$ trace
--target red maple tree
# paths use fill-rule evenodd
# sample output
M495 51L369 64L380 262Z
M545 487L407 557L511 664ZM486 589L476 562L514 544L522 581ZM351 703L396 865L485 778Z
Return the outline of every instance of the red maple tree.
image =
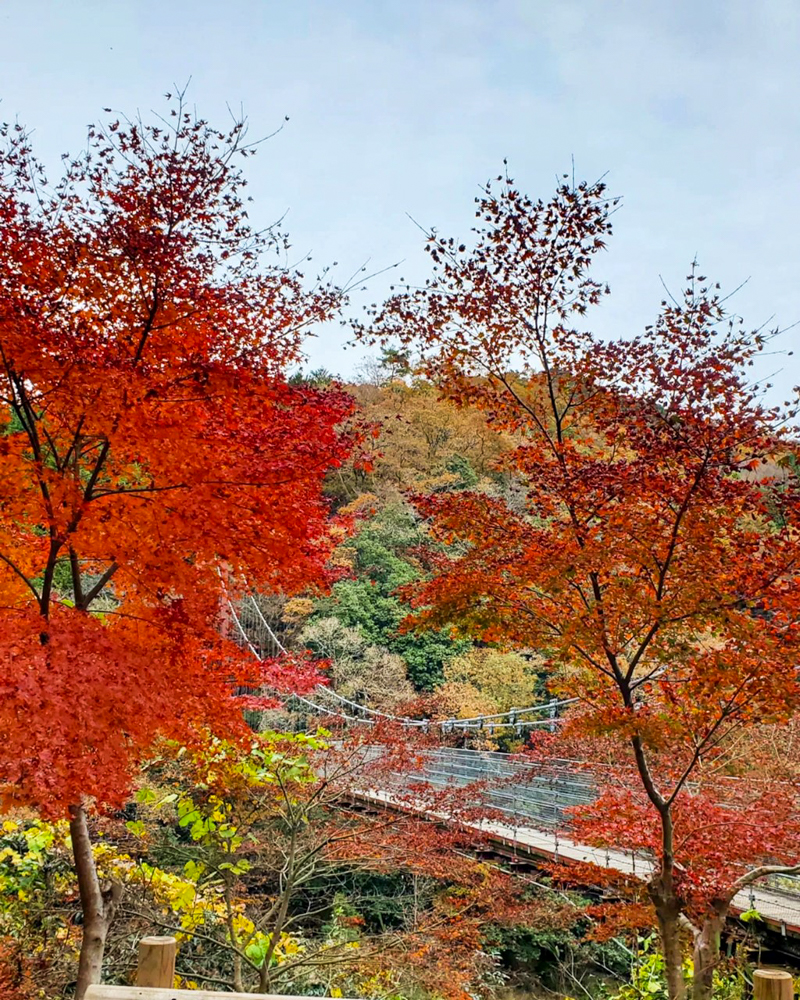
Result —
M315 681L312 670L261 666L220 635L220 612L228 595L244 582L286 592L324 582L329 544L328 509L320 493L323 478L352 448L352 399L341 389L289 384L285 367L298 359L303 331L333 314L342 294L322 280L309 290L298 271L284 263L286 241L276 230L254 231L247 218L239 160L254 153L243 121L222 132L187 112L179 97L167 117L148 123L111 118L104 127L90 128L86 153L70 161L56 186L48 185L23 128L3 126L0 159L0 636L0 790L4 807L26 804L53 818L69 813L85 918L77 996L99 977L105 934L115 906L114 891L100 891L92 859L85 806L117 807L125 800L132 766L158 732L186 740L207 724L231 735L243 729L235 684L260 684L300 691Z
M435 274L421 290L398 291L360 334L419 354L419 367L449 401L482 409L493 426L514 436L516 448L501 461L509 490L460 492L416 499L436 538L450 547L430 582L414 593L416 627L455 625L465 633L491 643L547 651L555 692L582 698L573 726L578 733L611 741L624 788L612 788L578 824L585 840L647 851L654 863L646 884L662 935L671 998L683 996L683 933L694 934L695 996L708 997L719 952L719 932L734 892L772 868L798 865L796 786L786 782L778 797L751 784L740 794L705 779L726 770L734 740L753 727L787 721L800 700L797 667L800 645L800 493L794 480L775 490L744 473L781 447L777 429L786 414L767 407L746 373L768 337L743 330L725 312L720 293L692 268L683 296L665 301L656 323L639 336L614 342L597 338L575 326L609 289L589 274L593 258L606 245L614 206L602 184L561 184L550 202L532 202L502 176L479 200L475 247L431 235L428 243Z

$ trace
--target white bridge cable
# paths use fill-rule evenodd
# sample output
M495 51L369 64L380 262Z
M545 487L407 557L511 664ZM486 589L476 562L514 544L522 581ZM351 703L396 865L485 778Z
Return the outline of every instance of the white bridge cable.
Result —
M520 716L549 710L554 711L558 708L577 702L578 698L553 700L524 708L513 708L505 712L496 714L445 720L449 723L454 722L460 724L482 723L493 724L497 727L503 725L528 724ZM322 686L322 690L337 700L359 711L397 721L403 718L369 708L347 699L331 688ZM493 720L510 719L509 723L500 723Z
M325 694L355 710L388 720L399 722L404 726L425 728L432 726L441 728L445 731L460 730L480 730L485 729L490 733L497 729L511 728L516 729L526 729L551 726L564 721L557 717L534 720L528 720L518 717L526 713L539 712L546 710L553 712L560 707L574 703L577 699L555 700L525 709L512 709L505 713L465 718L451 718L443 720L415 720L378 711L356 703L342 696L329 687L320 685L316 690L318 695ZM505 719L509 721L496 721Z
M502 713L464 718L451 718L443 720L413 719L373 709L348 699L326 685L318 685L313 692L317 698L326 696L360 714L355 715L341 709L337 711L294 693L290 698L321 714L338 717L362 724L371 724L378 719L396 722L407 728L438 728L445 732L486 729L491 735L496 729L512 728L518 730L555 725L563 721L554 715L557 709L578 702L577 698L555 700L521 708L514 708ZM280 657L289 653L267 621L253 595L246 595L239 604L238 612L230 598L227 602L236 632L244 646L259 660L265 659L264 647L272 646ZM547 711L550 718L530 720L523 716ZM242 618L250 626L250 630L243 625Z

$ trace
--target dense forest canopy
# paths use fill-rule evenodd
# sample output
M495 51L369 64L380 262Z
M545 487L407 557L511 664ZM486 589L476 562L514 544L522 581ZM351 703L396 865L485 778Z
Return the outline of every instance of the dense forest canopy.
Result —
M0 995L21 998L83 995L92 982L131 979L131 942L149 930L177 936L181 987L412 1000L500 996L508 988L605 996L741 996L753 926L727 924L735 894L762 879L800 871L796 719L800 696L800 482L797 444L787 430L798 411L769 407L747 372L770 338L727 315L722 292L693 265L681 297L664 301L652 326L630 339L599 340L586 329L607 288L591 269L610 239L614 205L603 185L562 180L548 202L527 198L505 174L482 190L471 241L428 236L432 275L423 288L398 288L353 330L379 351L348 384L325 370L298 371L304 332L342 314L348 291L285 265L286 237L250 227L239 164L253 153L242 121L221 132L188 111L179 96L165 120L107 119L53 187L47 183L23 128L4 126L0 159L0 768ZM431 783L425 764L438 746L457 745L519 757L533 772L558 760L584 769L595 798L564 813L573 839L608 850L621 846L647 861L637 878L608 867L538 863L534 876L498 859L481 788ZM436 725L505 714L559 698L545 728ZM235 613L246 597L270 633L275 649L254 645ZM362 715L315 717L309 696L322 685ZM741 943L742 961L722 955L723 934Z

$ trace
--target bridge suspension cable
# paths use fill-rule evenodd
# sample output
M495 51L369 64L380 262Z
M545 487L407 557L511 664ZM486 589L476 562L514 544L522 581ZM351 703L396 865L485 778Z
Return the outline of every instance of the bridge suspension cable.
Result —
M498 729L514 729L518 732L532 728L547 727L553 728L560 721L556 713L558 709L577 702L577 698L555 700L499 713L441 720L415 719L380 711L358 703L343 696L327 685L318 685L314 691L315 699L294 694L287 700L298 703L322 715L333 716L361 724L372 724L379 720L392 721L405 727L425 730L439 728L442 732L484 730L491 733ZM228 605L237 640L260 660L288 655L288 652L266 619L256 599L248 593L236 606L228 599ZM334 709L318 703L327 697L339 707ZM546 718L535 718L543 712L548 713Z

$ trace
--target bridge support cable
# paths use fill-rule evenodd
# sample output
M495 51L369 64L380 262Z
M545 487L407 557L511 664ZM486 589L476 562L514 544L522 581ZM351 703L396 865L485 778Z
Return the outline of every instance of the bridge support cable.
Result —
M577 698L554 700L522 708L513 708L506 712L463 718L451 718L443 720L413 719L374 709L347 698L326 685L317 685L313 699L292 695L291 699L322 715L333 716L361 724L372 724L380 720L399 724L404 727L424 730L437 729L443 733L484 731L491 736L495 730L513 729L519 734L532 728L547 727L552 731L559 722L558 709L578 702ZM288 651L269 624L254 596L248 594L235 604L229 598L228 605L237 641L259 659L288 655ZM327 699L337 704L336 710L318 703ZM535 717L544 712L548 715L543 719Z

